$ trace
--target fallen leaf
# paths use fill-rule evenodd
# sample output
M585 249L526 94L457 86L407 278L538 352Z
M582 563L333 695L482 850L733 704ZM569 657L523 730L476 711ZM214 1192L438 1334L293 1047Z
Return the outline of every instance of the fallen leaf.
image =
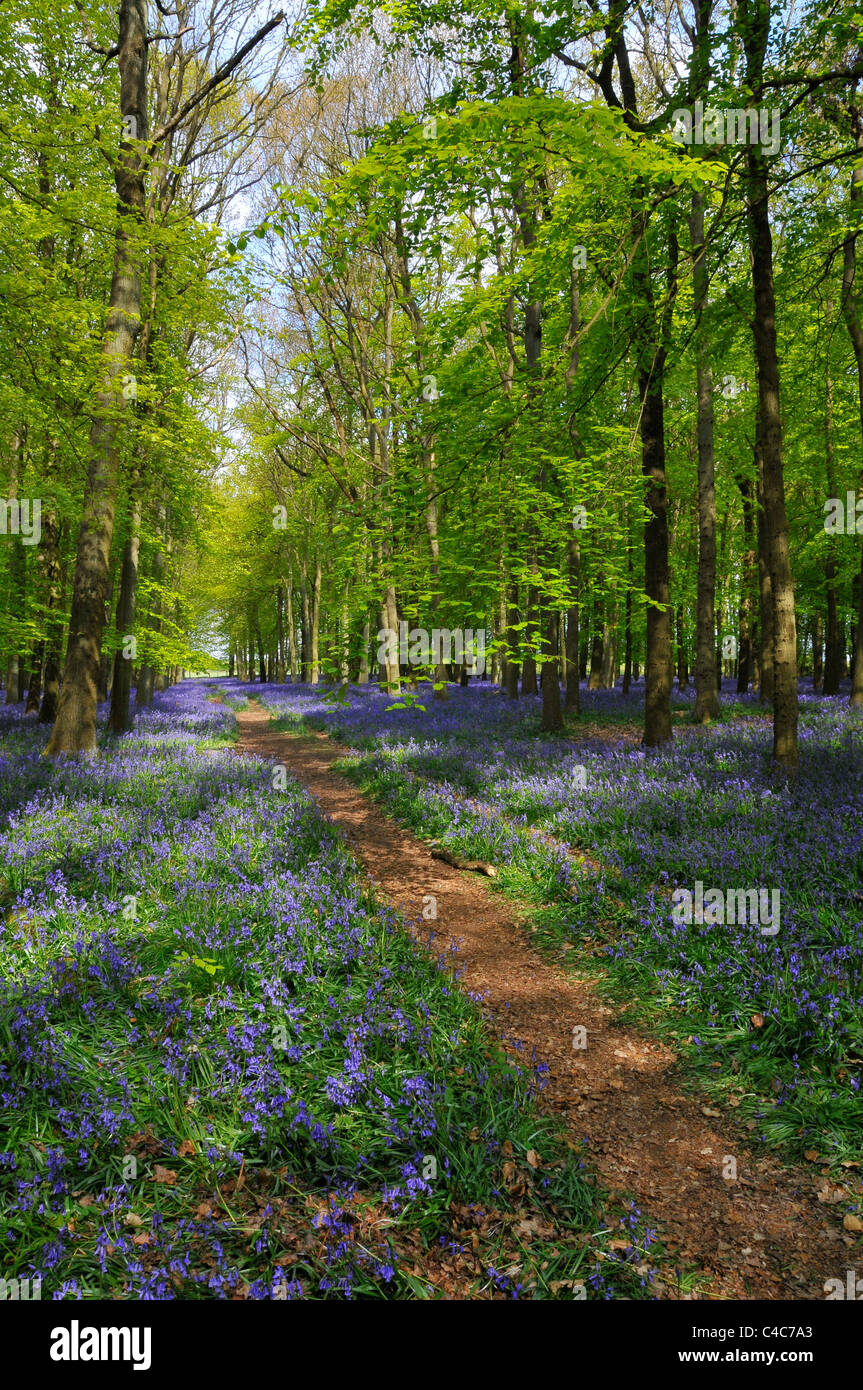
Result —
M843 1228L850 1232L863 1232L863 1220L859 1217L850 1213L845 1215L843 1222Z
M131 1227L141 1227L144 1223L142 1217L132 1212L128 1212L124 1217L124 1224Z
M538 1169L541 1165L541 1160L540 1156L536 1150L530 1149L527 1153L526 1158L529 1165L534 1169Z
M817 1150L810 1149L805 1151L804 1152L804 1157L807 1161L814 1162L819 1162L819 1155Z
M178 1150L178 1157L194 1156L197 1151L194 1143L190 1140L184 1139L181 1143Z
M505 1140L501 1146L501 1150L504 1157L511 1158L514 1152L513 1145L510 1140Z
M555 1228L551 1225L534 1216L517 1222L514 1228L516 1234L526 1239L539 1238L547 1238L553 1236Z
M702 1105L701 1110L702 1114L709 1117L720 1117L720 1111L711 1107Z
M154 1170L154 1181L161 1184L172 1186L176 1183L177 1177L177 1173L160 1165L156 1164Z
M149 1244L151 1237L149 1233L145 1232L140 1232L132 1237L132 1243L137 1246L143 1246Z
M212 1213L212 1205L208 1202L201 1202L197 1208L196 1215L200 1218L209 1217Z
M751 1018L752 1025L756 1028L760 1028L764 1026L764 1017L760 1014L754 1014Z

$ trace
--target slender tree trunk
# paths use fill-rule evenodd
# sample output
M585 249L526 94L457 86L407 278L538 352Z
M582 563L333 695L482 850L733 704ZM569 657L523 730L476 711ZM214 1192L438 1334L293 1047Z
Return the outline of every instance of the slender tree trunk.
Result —
M509 589L507 643L506 691L509 699L518 699L519 679L518 641L517 626L519 622L518 589L516 584L510 582Z
M863 574L861 574L861 581L858 586L857 617L852 669L850 703L852 707L863 707Z
M159 510L159 527L161 534L154 549L152 563L152 578L156 584L161 584L165 577L167 542L162 540L162 536L167 537L168 518L166 508L162 505ZM146 708L152 704L156 680L156 672L154 664L147 660L139 669L137 678L135 708ZM154 598L152 608L146 624L147 631L157 634L161 629L162 598L157 592Z
M826 628L826 656L823 687L823 693L830 696L839 694L841 674L844 663L844 635L840 631L835 580L837 569L836 559L832 555L827 558L825 566L827 619Z
M252 611L250 617L250 624L253 635L258 657L258 677L259 683L264 684L267 680L266 655L260 627L257 606ZM251 668L254 669L254 655Z
M713 381L709 342L703 316L707 304L709 279L704 240L705 199L703 193L697 192L691 197L690 232L693 256L693 290L696 325L696 362L699 542L696 629L695 701L692 721L705 724L718 716L720 709L717 691L715 645L716 526Z
M13 616L17 623L23 623L25 616L25 595L26 565L21 535L14 535L9 538L10 550L10 578L9 591L14 610ZM15 637L16 648L8 654L5 675L5 701L7 705L17 703L21 697L21 664L19 658L19 638ZM10 501L19 498L19 482L22 469L23 436L20 431L13 439L11 453L10 481L8 487Z
M499 684L504 691L507 687L507 663L508 659L506 646L508 622L507 615L505 562L504 547L502 542L500 558L500 588L498 598L497 636L501 644L498 655L497 677Z
M836 539L830 535L827 539L827 554L825 562L825 587L827 611L827 646L823 688L823 694L832 696L839 693L841 676L844 669L844 635L840 631L838 615L836 586L837 566ZM828 361L825 383L825 452L826 472L830 497L837 496L837 480L833 423L833 384ZM832 305L828 295L826 308L829 320L832 316Z
M109 654L104 651L100 653L98 672L98 689L97 696L99 704L107 701L110 693L110 680L112 673L112 664ZM109 574L105 606L106 612L110 612L113 600L115 577L109 570Z
M570 590L572 601L567 611L566 643L567 663L567 677L565 703L566 713L580 713L579 646L579 604L580 548L576 536L570 536L568 543L568 569Z
M821 689L823 681L823 625L822 614L820 608L815 614L813 620L813 688L816 692Z
M533 585L529 583L527 593L526 602L527 624L525 636L526 640L526 651L522 662L521 683L521 696L537 695L538 691L535 654L537 637L537 618L536 591Z
M42 538L40 545L47 586L47 605L49 610L42 700L39 715L39 723L53 723L59 697L60 669L63 635L63 616L66 582L61 547L61 532L55 499L52 495L42 514Z
M627 571L624 616L624 669L622 683L622 692L624 696L628 695L631 687L633 662L632 625L633 571L632 547L630 543L629 526L627 523Z
M616 601L606 611L607 617L603 628L602 643L601 688L606 689L613 689L616 681L617 655L617 629L618 615Z
M746 693L752 677L753 651L753 596L755 579L756 559L753 484L749 478L738 476L737 483L742 497L744 545L741 573L741 601L739 611L739 637L737 693Z
M114 657L114 673L109 720L109 728L119 733L131 730L133 719L130 703L133 658L127 649L124 653L125 639L134 635L140 545L141 509L140 495L135 483L128 534L123 555L120 592L116 616L117 629L120 643Z
M563 727L557 654L559 645L558 616L556 610L551 609L545 614L543 645L542 688L542 706L541 727L544 732L556 732Z
M751 257L754 309L752 324L758 388L757 432L762 464L762 496L769 558L773 613L773 758L780 766L794 771L798 761L797 647L795 601L791 572L788 525L785 499L771 227L769 218L768 161L759 145L747 147L747 217ZM754 105L763 97L762 74L770 27L770 0L743 0L741 29L746 55L746 76Z
M588 681L588 690L595 690L602 688L602 674L604 650L603 643L603 636L606 630L605 611L606 601L604 597L597 596L593 604L592 633L592 640L590 648L590 671ZM598 587L604 584L603 576L597 575L597 582Z
M383 626L399 635L399 620L395 588L391 583L385 587L383 610ZM390 693L399 693L401 676L399 658L398 653L395 659L385 666L385 678L388 684Z
M641 331L639 349L639 387L641 406L642 469L646 484L645 502L649 517L645 525L645 587L647 598L647 646L645 666L645 715L644 744L649 747L659 745L672 738L670 699L673 679L669 577L669 544L664 421L663 388L666 348L646 326L654 321L653 294L644 241L636 255L636 282L644 305L645 325ZM672 247L669 276L676 275L676 241Z
M843 253L842 309L854 352L857 371L858 403L861 427L863 432L863 315L860 304L860 296L856 280L856 245L858 232L850 229L844 240ZM852 707L863 707L863 614L863 554L861 561L857 622L852 671L850 702ZM850 201L853 214L858 214L863 208L863 119L859 108L855 105L851 110L852 132L856 146L856 156L851 181Z
M767 530L764 515L759 463L757 522L759 583L760 667L759 696L762 703L772 704L774 688L773 673L773 637L774 619L771 578L768 549Z
M677 675L678 690L682 691L686 689L688 682L688 667L686 651L683 606L678 604L676 612Z
M286 643L284 625L285 592L284 585L280 583L277 587L276 596L277 628L277 639L278 655L276 675L278 684L283 685L286 680Z
M25 712L25 716L32 716L37 717L40 709L44 655L45 645L44 641L39 641L33 644L30 662Z
M312 597L311 617L312 621L311 634L311 684L317 684L319 680L319 641L322 568L319 557L316 561L315 576Z
M301 565L301 678L303 683L308 683L310 671L311 651L311 625L307 570L306 562L304 558Z
M292 566L289 570L286 591L286 618L288 633L288 648L290 668L290 677L291 683L296 683L299 676L299 671L295 620L293 602L293 571Z
M358 684L365 685L369 683L370 671L369 654L370 634L370 619L366 615L362 630L362 646L359 665Z

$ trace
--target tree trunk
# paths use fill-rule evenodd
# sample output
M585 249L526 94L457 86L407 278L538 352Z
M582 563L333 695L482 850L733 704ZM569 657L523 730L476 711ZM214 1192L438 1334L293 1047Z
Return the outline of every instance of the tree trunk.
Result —
M535 647L537 636L537 622L536 591L533 585L528 585L526 602L527 624L525 635L526 643L526 649L522 664L521 681L521 696L537 695L538 691L536 668Z
M798 761L797 647L795 601L791 571L783 467L775 299L768 194L768 162L759 145L749 145L747 153L747 218L751 258L754 308L752 324L758 391L757 439L760 446L763 508L769 561L773 617L773 758L780 766L794 771ZM746 55L747 83L755 105L762 99L763 63L769 35L770 9L765 0L743 0L741 29Z
M109 725L113 731L120 733L130 730L134 724L130 703L133 658L130 651L124 652L125 638L134 635L140 546L141 508L140 494L135 486L129 525L129 532L124 549L122 565L120 593L116 613L116 624L120 643L115 654Z
M156 679L155 667L151 662L147 662L140 667L137 680L135 706L140 709L152 705ZM152 566L152 577L156 584L161 584L165 573L167 541L163 544L160 538L157 542L153 555ZM158 591L154 597L152 609L147 622L147 630L157 634L161 628L162 601ZM160 531L167 536L167 515L166 508L162 506L159 511Z
M517 626L519 622L518 595L517 585L510 583L509 588L508 609L506 687L508 699L518 699L519 681L519 671Z
M567 673L565 704L566 713L580 713L580 694L579 613L579 587L580 553L579 544L576 536L571 536L568 541L568 564L571 604L567 611L566 638Z
M145 209L144 166L140 142L147 136L147 0L120 0L119 33L120 114L137 139L122 136L114 171L118 205L114 264L102 351L100 382L95 395L89 446L90 457L81 526L78 541L67 656L55 723L46 753L95 753L97 692L119 465L120 430L127 407L126 383L140 321L141 286L135 235Z
M707 304L709 280L704 239L705 199L703 193L695 192L691 198L690 233L693 256L693 289L695 318L697 413L699 542L696 620L696 646L694 723L707 723L719 715L720 708L717 690L715 647L716 525L713 381L709 342L702 314Z
M350 635L349 588L348 583L346 582L342 600L340 620L341 638L340 679L343 684L347 684L349 679Z
M754 579L756 560L753 484L749 478L738 476L737 483L741 494L743 515L744 549L741 578L742 589L738 620L739 624L738 675L737 693L746 693L752 677L753 651L753 637L752 624Z
M311 628L307 568L305 558L301 565L301 679L303 683L308 683L309 679L311 652Z
M370 623L368 616L366 616L363 624L362 633L362 646L360 658L358 677L358 684L364 685L369 683L370 667L369 661Z
M863 316L860 305L860 298L856 283L856 243L858 232L849 229L843 244L843 268L842 301L843 314L852 344L857 370L858 403L861 427L863 432ZM852 212L857 215L863 208L863 122L859 108L855 105L851 110L852 132L857 150L851 181L850 199ZM863 707L863 610L863 554L861 560L861 578L852 672L850 703L852 707Z
M761 702L771 704L773 699L773 603L766 526L764 515L759 458L759 477L757 495L757 522L759 589L759 620L760 634L759 655L760 659L759 696Z
M594 602L592 624L593 629L590 650L590 669L588 681L588 690L600 689L602 685L602 674L604 650L603 645L603 635L606 629L605 614L605 597L597 597ZM597 585L605 584L602 575L597 575Z
M629 534L627 534L627 574L624 625L624 669L622 685L622 693L625 697L630 691L632 676L632 632L633 560Z
M644 304L645 324L640 334L639 353L639 387L641 410L642 471L647 484L645 502L649 515L645 525L645 588L647 599L647 647L645 663L645 711L644 744L649 747L659 745L672 738L670 701L673 679L669 577L668 504L666 478L663 390L666 348L648 328L654 318L653 293L643 240L636 256L636 282ZM677 260L672 247L672 263Z
M823 625L822 614L820 609L814 614L812 635L813 645L813 688L816 692L821 689L823 681Z
M9 592L17 623L23 623L25 616L25 597L26 565L22 538L17 534L10 537ZM16 647L7 658L5 677L5 701L7 705L17 703L22 696L20 689L21 671L19 640L16 634L15 640ZM8 492L10 500L18 499L19 495L19 481L21 473L21 458L23 451L23 439L20 431L12 440L10 478Z
M288 647L291 683L296 683L299 676L299 667L293 601L293 571L292 566L289 570L286 591L286 618L288 633Z
M311 611L311 684L317 684L319 680L319 644L320 610L322 575L322 566L319 557L316 562Z
M62 617L65 604L66 568L62 559L60 527L55 500L52 496L48 508L43 508L41 545L47 585L49 615L47 629L45 668L43 676L43 693L39 716L39 723L53 723L59 697L60 669L63 635Z
M677 673L678 690L682 691L686 689L688 682L688 667L685 642L684 616L682 605L678 605L676 612Z
M856 627L851 682L850 705L857 708L863 707L863 570L862 568L858 589L857 620Z
M556 732L563 728L563 719L560 692L557 655L559 643L558 618L556 610L550 609L545 616L543 645L541 729L546 732Z
M38 716L41 698L42 678L45 645L44 641L39 641L33 644L31 655L25 712L25 716Z
M617 655L617 610L616 600L603 627L602 644L601 689L613 689L616 681Z
M835 695L839 693L840 682L844 667L844 636L839 627L836 588L837 562L836 539L832 536L827 537L827 556L825 562L825 588L827 611L827 645L823 689L825 695ZM832 498L838 495L833 424L833 384L828 362L825 384L825 452L826 472L829 494ZM832 305L828 295L826 308L829 321L832 316Z

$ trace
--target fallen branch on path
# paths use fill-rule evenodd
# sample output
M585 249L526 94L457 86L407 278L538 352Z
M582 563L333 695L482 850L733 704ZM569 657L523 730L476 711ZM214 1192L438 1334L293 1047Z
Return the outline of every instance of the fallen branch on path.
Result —
M456 868L481 873L491 877L497 877L498 871L495 866L484 861L463 859L445 849L433 848L431 852L431 857L445 862Z

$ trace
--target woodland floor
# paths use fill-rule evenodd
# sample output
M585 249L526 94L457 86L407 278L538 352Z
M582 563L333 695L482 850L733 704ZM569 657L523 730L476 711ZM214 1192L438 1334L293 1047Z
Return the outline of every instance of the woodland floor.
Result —
M428 924L420 918L423 895L437 898L435 950L449 949L460 987L481 997L488 1020L511 1056L547 1064L547 1084L537 1099L540 1107L557 1117L572 1141L584 1144L600 1180L614 1193L633 1197L681 1271L698 1271L701 1298L823 1299L825 1274L843 1267L853 1243L824 1204L823 1181L817 1173L753 1153L742 1130L701 1094L688 1090L672 1050L640 1030L619 1025L589 979L580 977L577 950L561 966L540 954L529 942L518 907L475 875L432 858L428 846L399 826L332 766L348 751L325 734L298 735L276 731L265 709L253 702L237 713L240 751L279 761L309 790L367 872L381 897L401 912L417 939L429 942ZM723 1157L737 1158L737 1181L722 1178ZM573 1050L573 1027L587 1028L587 1050ZM660 1296L676 1296L667 1274L653 1289Z

